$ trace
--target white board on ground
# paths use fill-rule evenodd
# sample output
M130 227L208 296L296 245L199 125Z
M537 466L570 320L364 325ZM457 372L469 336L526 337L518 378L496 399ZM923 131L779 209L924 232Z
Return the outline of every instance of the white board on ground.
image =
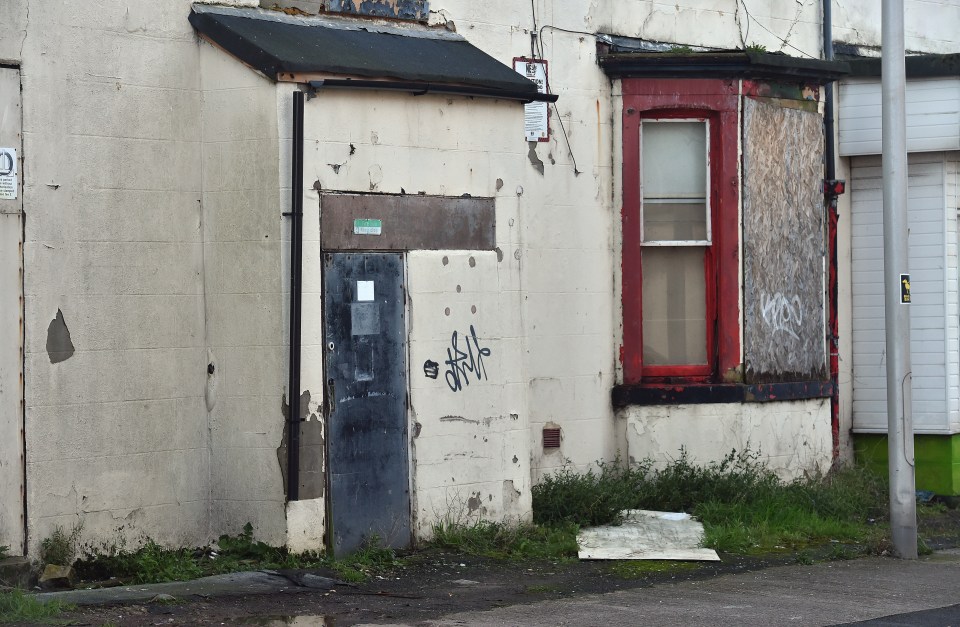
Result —
M578 557L583 560L673 560L696 561L721 561L715 550L702 547L704 536L703 525L688 514L642 510L624 510L623 523L617 526L603 526L583 529L578 535Z

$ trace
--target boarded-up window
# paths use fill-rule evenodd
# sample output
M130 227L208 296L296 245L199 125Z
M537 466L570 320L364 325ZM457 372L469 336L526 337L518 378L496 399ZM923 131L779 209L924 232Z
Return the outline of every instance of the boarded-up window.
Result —
M376 17L395 18L423 21L427 21L429 10L429 0L325 0L327 11Z
M752 382L764 382L821 378L826 375L825 323L824 314L825 279L824 262L823 137L821 116L815 112L785 107L751 98L744 98L743 161L744 356L747 379Z

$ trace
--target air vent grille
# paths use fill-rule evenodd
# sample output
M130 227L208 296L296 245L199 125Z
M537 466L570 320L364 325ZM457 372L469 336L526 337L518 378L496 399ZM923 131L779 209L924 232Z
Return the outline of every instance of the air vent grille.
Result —
M557 428L544 428L542 432L543 440L543 449L558 449L561 445L561 429Z

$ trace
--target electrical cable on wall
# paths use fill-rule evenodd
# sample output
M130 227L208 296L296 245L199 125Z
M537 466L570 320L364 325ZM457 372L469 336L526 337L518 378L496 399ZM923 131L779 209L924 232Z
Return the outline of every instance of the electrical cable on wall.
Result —
M785 46L790 48L798 52L802 55L808 58L814 59L818 58L794 46L771 30L764 25L750 13L746 5L746 0L737 0L738 8L742 3L743 9L747 16L747 32L746 37L741 38L742 41L748 37L749 37L749 23L752 19L758 26L771 35Z
M597 35L585 32L568 30L550 25L543 25L538 30L535 6L535 0L531 0L531 7L533 26L531 33L531 57L538 60L544 60L542 45L542 33L544 29L549 28L570 33L587 35L593 37ZM581 173L578 168L574 154L561 116L555 101L552 105L562 132L573 166L574 175L578 177ZM549 75L544 86L547 94L552 94L549 81Z

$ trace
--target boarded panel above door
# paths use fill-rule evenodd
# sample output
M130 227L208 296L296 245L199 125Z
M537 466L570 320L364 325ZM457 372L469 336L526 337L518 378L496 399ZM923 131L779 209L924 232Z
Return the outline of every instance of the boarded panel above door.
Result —
M452 197L409 195L335 194L321 194L321 241L323 249L329 251L368 250L493 250L495 246L495 202L493 198Z

